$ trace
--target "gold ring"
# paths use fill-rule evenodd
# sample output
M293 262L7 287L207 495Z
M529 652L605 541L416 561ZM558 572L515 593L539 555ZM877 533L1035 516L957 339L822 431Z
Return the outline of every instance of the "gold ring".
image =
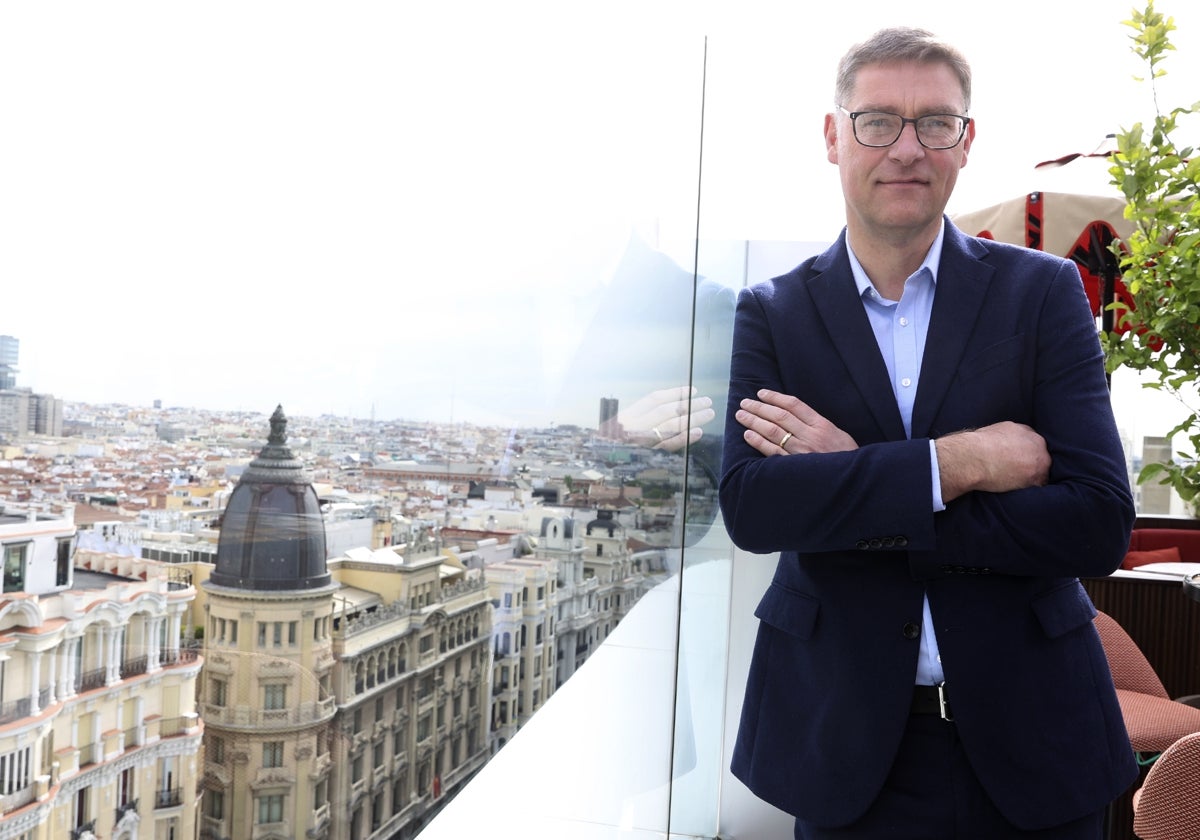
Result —
M784 448L789 439L793 436L792 433L789 432L784 435L779 444L780 448Z
M657 441L661 443L664 439L661 433L657 427L652 427L652 430L657 439Z

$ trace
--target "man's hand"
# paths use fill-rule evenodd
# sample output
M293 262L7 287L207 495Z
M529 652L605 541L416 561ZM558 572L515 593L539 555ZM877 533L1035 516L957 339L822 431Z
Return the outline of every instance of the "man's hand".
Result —
M711 397L696 396L697 389L688 385L651 392L618 414L616 418L605 423L599 431L602 436L627 443L672 452L678 451L687 445L696 443L702 436L702 427L715 418Z
M764 389L758 392L758 400L743 399L735 416L738 422L745 426L744 439L751 446L765 456L807 453L823 453L854 450L859 448L853 438L796 397Z
M944 503L973 490L998 493L1044 485L1048 482L1051 459L1043 438L1028 425L1005 421L978 429L952 434L935 440Z

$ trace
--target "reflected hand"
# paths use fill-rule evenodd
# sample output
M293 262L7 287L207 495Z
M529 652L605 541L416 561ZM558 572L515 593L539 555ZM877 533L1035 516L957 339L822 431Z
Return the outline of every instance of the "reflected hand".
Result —
M854 439L796 397L764 389L758 392L758 400L743 399L735 416L738 422L745 426L744 441L765 456L808 453L824 453L855 450L859 447Z
M669 452L674 452L698 441L702 435L702 427L715 418L711 397L696 397L695 387L681 386L651 392L601 426L600 434L615 440Z

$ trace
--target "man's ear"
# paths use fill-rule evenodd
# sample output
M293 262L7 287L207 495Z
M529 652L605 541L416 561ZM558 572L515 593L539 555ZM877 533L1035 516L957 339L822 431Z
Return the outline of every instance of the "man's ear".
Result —
M824 132L827 149L827 157L830 163L838 164L837 145L837 115L833 112L825 114L824 128Z

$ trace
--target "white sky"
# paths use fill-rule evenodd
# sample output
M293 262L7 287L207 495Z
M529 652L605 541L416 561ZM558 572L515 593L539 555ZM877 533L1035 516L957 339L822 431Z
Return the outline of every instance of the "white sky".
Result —
M11 3L0 5L0 319L0 332L21 339L21 384L68 399L269 411L280 401L290 413L527 423L595 419L555 416L557 379L569 372L571 325L551 324L571 286L598 283L632 221L683 260L696 224L701 75L705 35L709 39L701 238L827 241L838 233L842 211L835 169L825 161L820 124L830 105L834 64L849 44L893 22L927 26L960 46L974 65L978 136L949 211L977 209L1035 190L1106 190L1103 167L1083 163L1051 173L1034 173L1035 162L1096 147L1106 133L1153 115L1149 87L1130 80L1145 69L1128 50L1130 2L887 3L684 2L551 3L239 2ZM1158 5L1179 25L1159 97L1167 107L1200 100L1200 7L1176 0Z

